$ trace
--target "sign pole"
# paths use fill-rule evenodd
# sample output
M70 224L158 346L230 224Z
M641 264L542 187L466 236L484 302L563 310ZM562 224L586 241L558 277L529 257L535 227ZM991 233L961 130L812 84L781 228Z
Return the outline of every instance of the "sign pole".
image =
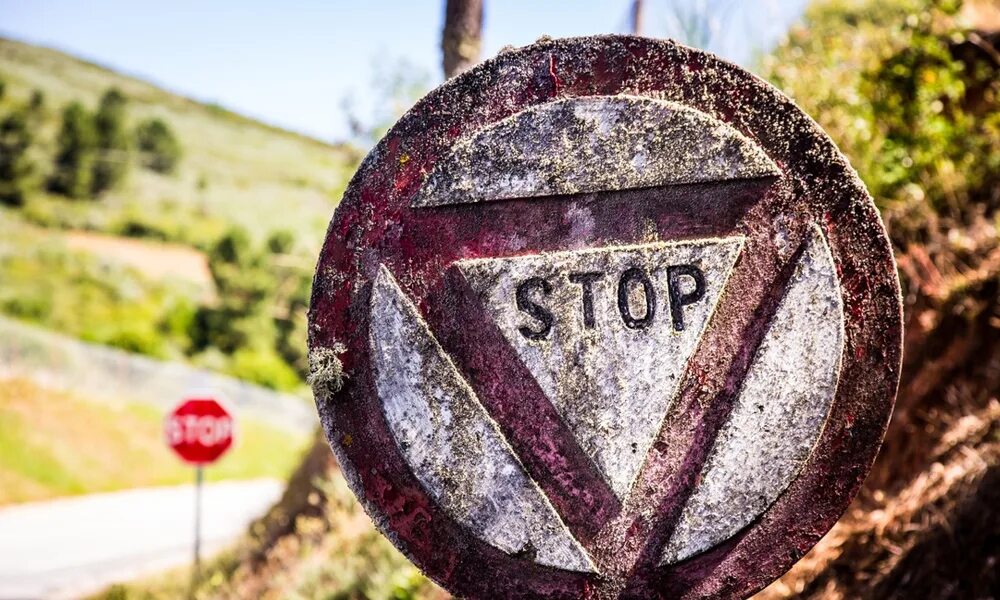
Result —
M195 502L194 525L194 556L191 583L190 598L194 598L200 574L200 534L201 508L203 481L203 466L199 464L195 468Z
M204 481L204 467L216 461L232 447L235 429L235 418L212 393L184 398L166 417L164 424L165 441L185 462L195 467L194 548L194 553L189 594L189 598L194 598L200 577L202 500Z

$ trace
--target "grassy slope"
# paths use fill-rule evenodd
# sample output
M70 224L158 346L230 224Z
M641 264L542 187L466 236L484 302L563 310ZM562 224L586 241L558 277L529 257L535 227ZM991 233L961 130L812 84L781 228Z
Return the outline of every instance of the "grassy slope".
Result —
M129 265L104 256L70 248L64 232L41 228L25 223L16 212L0 209L0 313L35 323L93 343L106 344L164 359L183 359L184 331L170 331L168 314L194 310L194 303L209 291L203 286L178 278L153 279ZM154 243L147 243L152 250L158 246Z
M99 403L70 394L50 392L23 380L0 381L0 505L63 496L148 486L187 483L191 480L191 469L182 464L164 445L162 439L162 414L157 409L144 405ZM284 478L297 463L309 437L281 432L260 422L242 419L237 446L205 472L209 480L261 477Z
M117 86L128 98L129 126L149 117L162 117L173 128L185 151L177 174L164 177L133 165L123 186L94 201L67 201L37 190L22 211L0 210L0 310L91 341L167 358L182 358L185 331L173 329L174 316L183 316L207 291L180 280L160 280L110 258L68 248L63 235L26 224L25 220L60 228L81 228L117 233L136 221L158 229L159 236L205 248L232 224L244 225L259 240L276 229L287 229L295 235L298 254L315 256L329 217L357 157L345 147L326 144L172 94L147 83L55 51L0 38L0 77L7 83L0 114L25 103L36 88L44 94L45 105L34 131L34 155L42 178L50 164L63 106L77 100L93 109L106 89ZM162 447L160 415L146 406L102 404L88 399L42 392L25 382L0 383L0 504L122 488L188 482L191 472ZM208 472L211 478L283 476L296 464L306 441L245 421L240 446Z
M205 228L200 238L210 238L228 223L238 223L260 236L280 227L295 232L301 248L316 249L356 158L346 147L330 145L259 123L215 106L198 103L143 82L53 50L0 38L0 75L7 83L6 95L0 103L0 111L25 102L36 88L45 94L43 121L36 135L40 142L39 163L46 168L63 106L77 99L93 109L103 91L114 85L129 98L129 117L132 124L148 117L162 117L171 125L184 147L184 157L176 176L165 177L133 167L126 184L95 203L66 203L39 193L32 210L68 224L109 231L124 214L153 215L161 222L174 218L188 228Z

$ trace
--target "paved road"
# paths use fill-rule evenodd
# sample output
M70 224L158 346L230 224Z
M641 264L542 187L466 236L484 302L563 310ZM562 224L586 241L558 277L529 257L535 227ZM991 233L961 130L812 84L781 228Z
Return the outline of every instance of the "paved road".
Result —
M75 598L98 590L107 585L188 563L191 559L193 538L194 487L188 486L142 489L21 505L0 509L0 600L47 598ZM204 489L202 523L203 551L207 554L235 540L252 520L279 498L283 484L274 480L261 480L207 484Z

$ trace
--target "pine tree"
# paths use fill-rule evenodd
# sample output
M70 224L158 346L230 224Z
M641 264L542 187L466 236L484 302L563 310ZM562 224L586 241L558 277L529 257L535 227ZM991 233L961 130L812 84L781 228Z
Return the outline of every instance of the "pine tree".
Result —
M94 121L98 151L91 183L91 192L95 196L114 187L121 182L127 171L129 138L125 124L126 97L116 89L112 88L105 92L100 102Z
M53 172L48 182L48 186L51 191L73 198L86 198L90 196L92 183L92 172L96 156L96 135L92 118L80 102L73 102L64 109L62 117L62 127L57 139L57 151L54 162Z
M23 206L34 167L28 155L28 150L32 142L32 136L27 124L27 120L24 112L16 111L4 117L0 123L0 204L5 204L11 206Z

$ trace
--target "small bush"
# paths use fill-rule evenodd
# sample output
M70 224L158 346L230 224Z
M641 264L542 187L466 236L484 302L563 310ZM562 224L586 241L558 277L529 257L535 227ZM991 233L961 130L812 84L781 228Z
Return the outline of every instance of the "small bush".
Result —
M129 156L129 138L125 124L126 97L116 89L112 88L103 95L94 118L94 127L96 136L97 154L91 184L91 193L97 195L115 187L123 180L128 168Z
M279 230L271 234L267 241L268 250L273 254L287 254L291 252L294 246L295 241L294 236L290 231L284 230Z
M182 153L180 144L170 128L165 122L159 119L150 119L142 123L137 127L135 135L138 148L141 154L140 159L144 166L158 173L167 174L174 172L180 160Z
M32 91L28 106L29 111L33 114L39 113L44 109L45 103L45 96L43 91L37 88Z
M243 348L233 354L229 373L236 377L278 390L294 390L301 384L301 380L295 371L279 356L273 351L269 349L260 349Z
M24 205L34 167L28 155L28 151L33 141L24 112L13 112L0 120L0 204L19 207Z
M48 187L52 192L72 198L87 198L91 195L93 170L97 148L97 136L92 117L80 102L73 102L64 109L62 117L62 125L57 141L57 150L52 174L48 182Z

